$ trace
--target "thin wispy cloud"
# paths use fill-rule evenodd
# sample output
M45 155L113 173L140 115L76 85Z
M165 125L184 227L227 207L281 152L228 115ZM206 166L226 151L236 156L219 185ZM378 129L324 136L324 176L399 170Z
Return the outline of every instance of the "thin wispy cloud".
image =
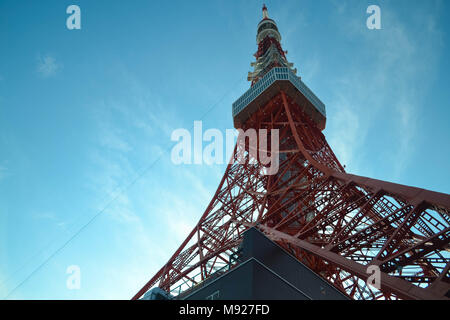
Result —
M138 78L123 66L115 66L123 83L123 91L127 93L125 100L112 97L91 108L95 110L95 120L99 129L98 138L99 146L94 152L98 168L92 178L95 182L94 190L102 190L104 194L112 195L117 188L124 186L135 178L140 180L139 190L132 195L122 194L117 200L113 210L108 208L108 212L113 212L112 217L119 218L125 214L129 215L130 221L141 219L140 229L143 229L147 215L166 217L172 216L172 219L161 219L161 230L179 230L176 234L193 228L206 207L217 185L211 189L205 186L204 181L219 180L224 172L222 166L193 166L181 168L174 165L170 159L170 145L175 143L169 139L174 129L183 128L189 129L194 124L179 114L179 105L169 105L167 101L144 85ZM139 177L143 169L150 165L161 156L164 157L142 177ZM189 201L173 201L180 196L180 191L189 196ZM188 185L186 190L175 190L178 185ZM149 204L143 206L139 199L146 197ZM194 87L198 91L204 93L203 87ZM210 101L217 101L217 91ZM156 189L157 199L151 199ZM197 118L189 119L193 121L200 119L200 113ZM202 130L208 129L207 123ZM143 207L147 208L147 212L143 211Z
M114 223L119 223L127 230L134 230L127 235L127 241L133 242L134 247L144 251L150 261L159 261L154 266L160 267L163 262L169 258L172 253L193 228L204 211L217 186L214 180L220 181L223 170L222 166L177 166L172 163L168 146L175 143L169 139L173 130L186 125L187 130L192 124L177 116L176 107L170 105L155 93L149 90L132 74L126 70L121 73L124 91L129 93L125 98L117 99L113 95L105 101L98 102L91 107L93 120L97 128L97 132L90 158L94 169L88 174L89 188L98 200L95 206L95 210L101 210L110 199L115 199L103 214ZM129 262L127 268L141 270L142 266ZM163 243L159 243L156 250L154 243L158 243L158 237L171 238ZM141 272L138 277L149 277L148 272ZM128 281L124 277L117 276L117 282ZM125 188L136 179L136 187ZM146 261L145 265L151 267ZM204 130L209 128L205 125Z
M37 67L37 71L42 77L47 78L51 77L56 75L57 73L61 68L61 64L56 61L56 58L48 54L47 55L41 56L38 57Z
M350 66L345 73L336 76L334 88L329 88L333 91L334 98L329 105L335 112L329 122L328 137L330 144L338 156L351 172L364 175L372 175L375 169L366 165L367 160L362 157L367 151L366 146L369 135L373 138L381 123L391 138L389 142L394 146L378 152L383 161L380 165L391 165L390 174L394 180L398 180L407 173L406 168L416 151L414 141L418 134L418 115L423 108L426 91L426 83L431 81L436 69L436 52L439 52L439 31L434 29L433 24L428 23L428 28L419 34L385 6L381 8L383 20L383 30L368 30L365 26L365 20L358 16L352 15L347 7L339 4L335 22L350 41L364 41L367 48L371 48L373 57L368 66L370 72ZM423 64L417 64L419 60L428 61Z
M50 212L37 212L39 213L35 213L33 217L36 219L50 222L57 227L65 230L68 223L69 222L65 221L59 217L55 214Z
M8 169L4 166L0 166L0 180L1 180L6 177L8 173Z

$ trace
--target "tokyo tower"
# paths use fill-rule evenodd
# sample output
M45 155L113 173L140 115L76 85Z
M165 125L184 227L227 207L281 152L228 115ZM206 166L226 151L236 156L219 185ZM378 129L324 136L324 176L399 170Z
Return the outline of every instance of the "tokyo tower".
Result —
M263 6L263 19L258 23L256 61L250 64L255 69L247 75L252 87L231 105L234 125L241 133L232 158L212 199L195 227L169 260L144 286L132 299L138 299L154 289L176 299L205 285L212 279L236 269L240 265L239 255L245 231L254 227L349 299L450 299L450 195L349 174L344 169L328 144L322 132L326 124L326 107L303 82L281 47L281 37L275 21L269 18L267 7ZM275 129L278 134L279 145L276 150L269 144L265 151L278 158L278 171L274 174L268 174L266 165L261 162L257 152L252 152L249 139L241 134L251 129L269 132L268 142ZM379 286L367 285L372 274L371 269L379 274Z

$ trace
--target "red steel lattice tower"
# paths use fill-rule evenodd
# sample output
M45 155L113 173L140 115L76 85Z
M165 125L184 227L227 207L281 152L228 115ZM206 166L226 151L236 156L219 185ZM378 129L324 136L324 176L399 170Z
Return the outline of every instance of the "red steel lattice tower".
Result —
M325 106L308 88L297 75L292 63L288 62L280 44L281 37L276 24L269 16L264 5L262 21L258 24L256 61L250 65L255 69L247 75L252 87L233 104L234 126L244 132L249 129L266 129L269 134L276 128L279 134L279 150L265 149L279 157L279 168L276 174L267 174L267 168L250 152L248 143L237 144L232 158L213 198L196 226L169 260L132 299L139 299L150 289L157 287L175 296L183 295L199 287L208 278L227 271L237 265L234 258L245 230L255 226L299 260L352 299L450 299L450 243L450 195L348 174L339 162L322 133L326 120ZM381 272L379 288L367 285L366 281L371 274L368 266L377 266Z

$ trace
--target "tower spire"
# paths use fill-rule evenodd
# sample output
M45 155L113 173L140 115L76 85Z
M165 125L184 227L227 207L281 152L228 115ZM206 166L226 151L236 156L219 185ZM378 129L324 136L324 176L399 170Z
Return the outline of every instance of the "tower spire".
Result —
M262 7L263 15L263 19L269 19L268 10L265 4L263 4L263 9Z
M293 64L288 61L285 54L287 53L282 49L281 42L281 37L276 22L272 19L269 18L268 11L266 6L264 3L262 10L263 18L259 23L257 27L257 36L256 38L258 46L258 50L255 55L256 61L251 63L251 66L255 69L248 74L248 79L251 83L252 86L268 72L275 67L285 67L290 69L295 75L298 71L293 68Z

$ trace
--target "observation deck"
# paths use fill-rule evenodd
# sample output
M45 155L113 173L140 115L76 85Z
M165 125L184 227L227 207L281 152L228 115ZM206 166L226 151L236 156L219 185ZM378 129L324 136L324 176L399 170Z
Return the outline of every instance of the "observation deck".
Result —
M264 106L275 96L281 91L283 91L300 106L303 112L310 116L317 125L320 130L324 130L326 123L326 111L325 106L321 100L304 84L302 80L293 73L289 68L283 67L275 67L268 72L246 92L232 104L232 112L234 123L236 129L240 128L250 116Z

